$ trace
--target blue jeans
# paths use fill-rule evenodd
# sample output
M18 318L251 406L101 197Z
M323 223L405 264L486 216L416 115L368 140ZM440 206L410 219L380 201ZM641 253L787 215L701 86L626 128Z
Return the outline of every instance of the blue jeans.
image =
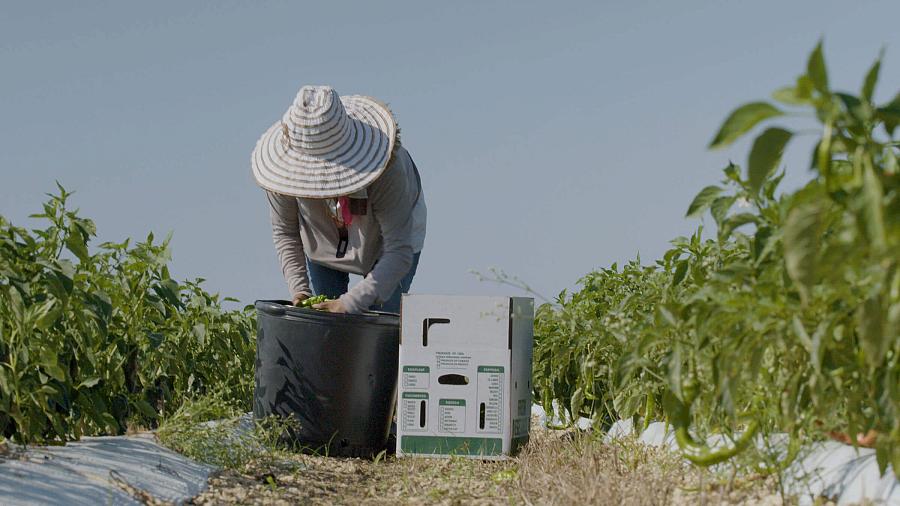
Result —
M349 274L307 260L308 275L314 295L325 295L330 299L337 298L347 292L349 287ZM415 275L421 253L415 253L410 270L401 280L399 285L390 298L382 304L370 306L371 310L399 313L402 294L408 293Z

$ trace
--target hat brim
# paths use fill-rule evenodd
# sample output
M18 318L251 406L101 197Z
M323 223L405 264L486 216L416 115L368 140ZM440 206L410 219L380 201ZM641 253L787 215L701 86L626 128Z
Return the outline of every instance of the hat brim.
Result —
M281 122L276 123L266 131L258 141L252 155L251 168L257 184L267 190L281 194L306 198L332 198L351 194L368 186L382 174L389 162L396 140L397 125L387 106L368 96L341 96L341 101L350 119L352 132L347 138L324 153L311 156L286 147L283 141Z

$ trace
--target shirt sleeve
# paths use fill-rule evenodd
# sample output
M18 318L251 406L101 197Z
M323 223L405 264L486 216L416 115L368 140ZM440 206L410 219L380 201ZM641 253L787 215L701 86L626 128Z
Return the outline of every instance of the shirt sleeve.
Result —
M411 177L411 169L406 161L401 159L400 163L392 162L383 175L372 184L368 192L373 214L380 227L383 241L382 254L372 271L340 299L346 310L351 313L361 313L374 304L383 302L389 299L411 267L414 254L412 242L412 212L418 193L418 185ZM398 158L409 156L402 152Z
M299 228L299 211L296 199L292 197L266 191L266 195L269 203L271 224L274 244L284 277L287 282L292 298L302 294L311 295L307 270L306 260Z

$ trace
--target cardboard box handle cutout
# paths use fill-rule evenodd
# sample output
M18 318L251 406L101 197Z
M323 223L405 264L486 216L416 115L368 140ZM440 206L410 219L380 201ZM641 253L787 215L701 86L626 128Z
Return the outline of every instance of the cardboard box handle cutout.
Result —
M458 374L446 374L438 377L438 383L444 385L468 385L469 381L468 377Z

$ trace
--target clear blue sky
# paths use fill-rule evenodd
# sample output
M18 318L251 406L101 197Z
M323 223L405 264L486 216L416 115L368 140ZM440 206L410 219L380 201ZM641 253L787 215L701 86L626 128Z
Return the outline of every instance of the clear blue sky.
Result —
M390 103L402 128L404 142L422 171L429 208L428 238L413 291L433 293L514 293L511 289L479 282L468 270L497 266L526 280L540 292L553 295L593 269L640 255L647 262L661 255L672 237L689 233L699 224L682 216L698 189L717 181L728 158L744 163L747 143L712 153L704 148L727 113L742 102L763 97L796 77L817 40L823 35L832 83L854 91L882 45L888 49L876 98L886 100L900 89L900 1L693 1L674 2L239 2L235 1L195 2L7 2L0 16L0 214L24 225L57 180L77 192L74 203L97 222L102 241L174 231L174 274L208 279L208 288L244 300L287 296L270 237L265 200L249 174L249 156L258 136L282 114L301 84L331 84L342 94L370 94ZM790 185L803 180L810 146L795 142L787 158Z

